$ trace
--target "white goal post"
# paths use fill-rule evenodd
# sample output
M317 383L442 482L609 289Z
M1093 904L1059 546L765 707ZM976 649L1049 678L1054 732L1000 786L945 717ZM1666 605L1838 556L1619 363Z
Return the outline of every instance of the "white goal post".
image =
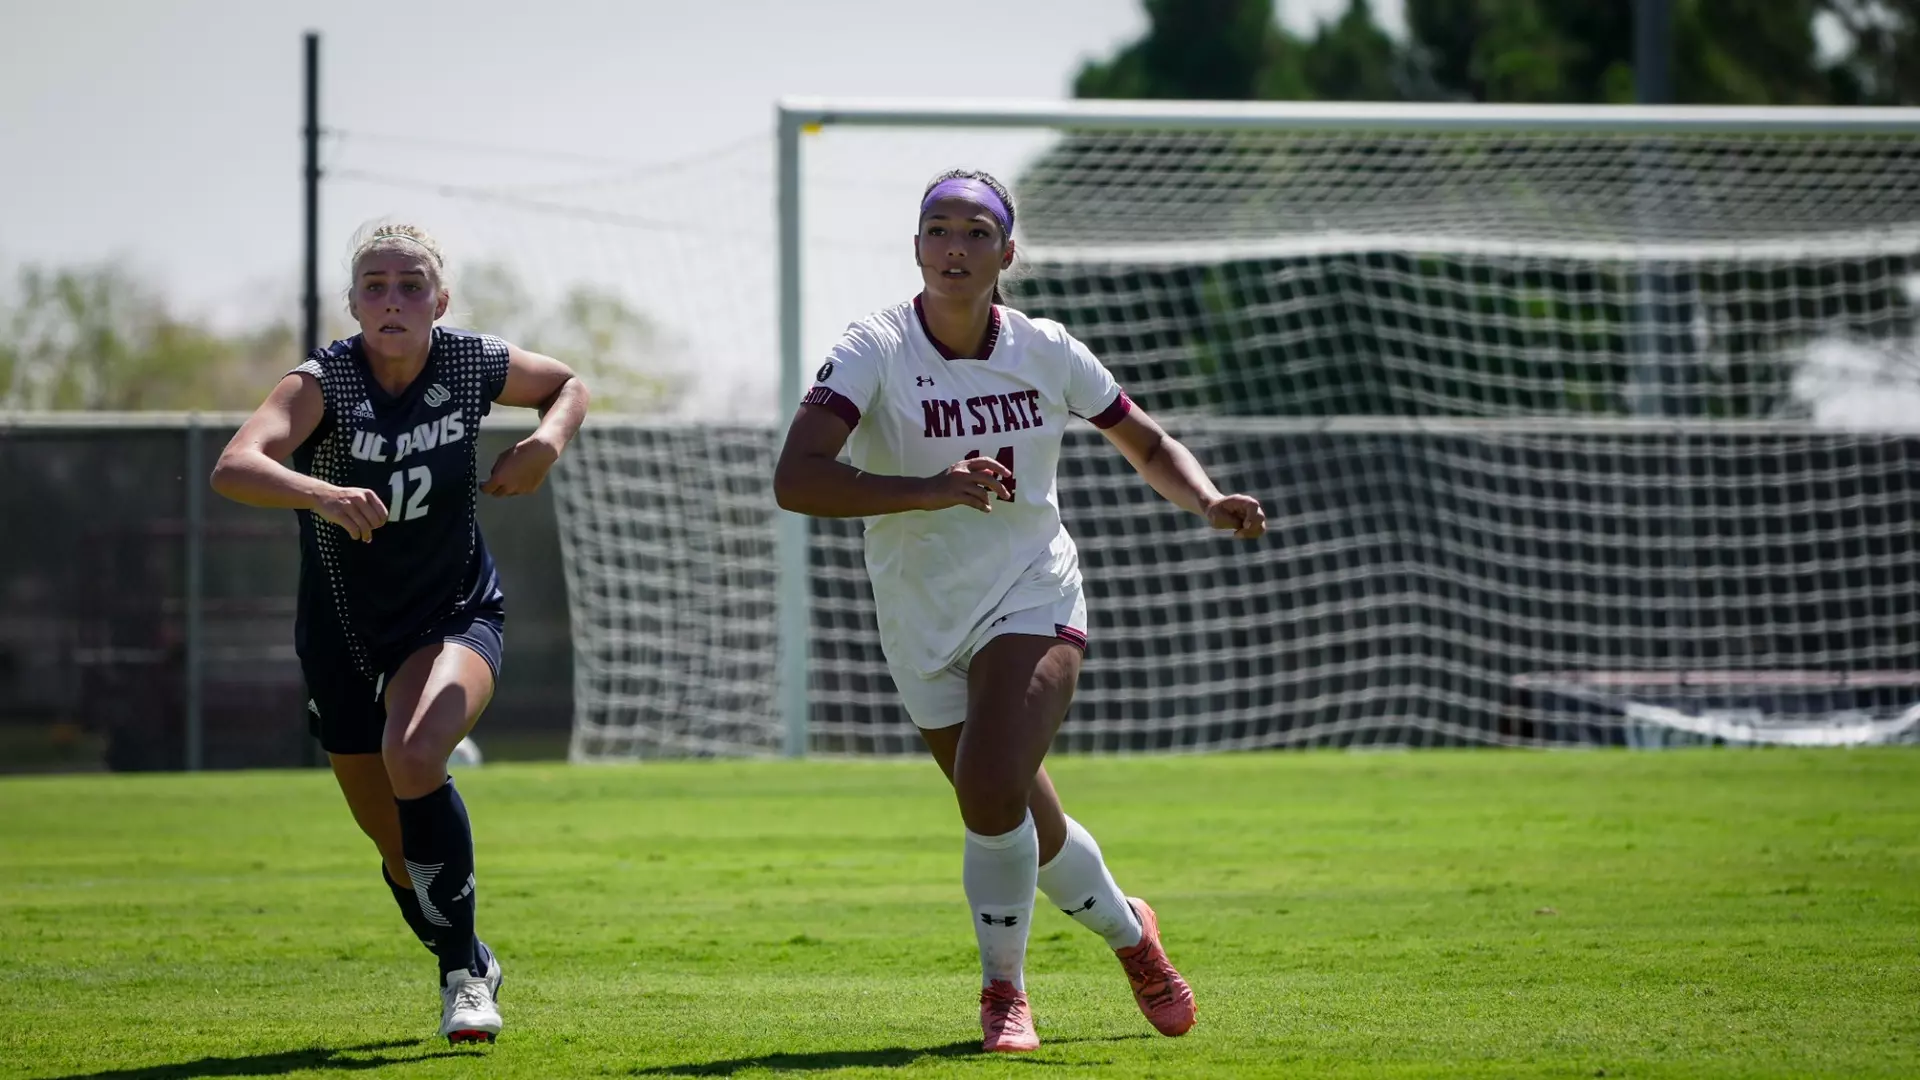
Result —
M816 522L772 509L766 469L823 340L901 291L859 290L868 263L885 262L897 287L919 183L946 166L988 164L1015 188L1021 256L1009 301L1086 339L1141 401L1221 476L1270 499L1275 530L1257 550L1229 550L1163 507L1098 439L1070 432L1060 474L1063 510L1083 549L1097 629L1066 747L1118 751L1307 745L1568 744L1621 741L1622 730L1688 706L1562 693L1577 672L1832 673L1846 730L1888 732L1910 708L1914 605L1920 412L1896 405L1920 383L1920 109L1594 107L1285 103L786 100L779 104L775 146L779 384L770 425L700 432L643 426L608 434L607 458L564 467L584 496L562 500L570 562L574 591L601 607L576 617L576 760L678 753L887 753L914 749L876 656L855 523ZM662 625L641 648L658 668L618 695L593 688L637 647L618 597L665 595L657 581L607 590L584 543L638 582L632 549L697 525L660 508L642 525L617 521L619 499L667 499L676 483L724 490L736 537L662 547L664 562L700 567L695 600L748 581L756 597L721 602L759 630L724 641ZM711 692L681 684L668 667L719 656ZM1016 160L974 154L986 133L1025 138ZM725 462L655 467L656 457L707 454ZM1724 742L1758 727L1721 724ZM884 243L858 237L873 218Z

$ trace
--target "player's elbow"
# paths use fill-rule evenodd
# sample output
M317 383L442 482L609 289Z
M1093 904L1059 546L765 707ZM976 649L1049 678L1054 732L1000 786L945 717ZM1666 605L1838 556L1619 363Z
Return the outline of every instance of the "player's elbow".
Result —
M569 402L583 414L590 402L590 392L585 383L578 374L569 370L558 386L537 406L537 410L543 415L565 400Z
M248 450L229 446L221 454L208 477L208 481L213 491L225 498L239 502L246 502L246 494L250 490L248 482L250 475Z
M827 509L826 502L832 501L828 491L832 483L831 476L822 476L822 464L830 468L833 459L807 452L783 453L776 465L773 480L775 502L781 509L800 514L815 516L833 516Z
M801 478L795 474L801 471L790 461L784 457L776 466L773 479L773 490L777 506L783 510L803 514L808 512L808 506L804 495L805 485Z
M230 449L223 452L209 475L209 483L214 492L229 499L235 498L237 489L238 471L237 463L233 459L233 454Z

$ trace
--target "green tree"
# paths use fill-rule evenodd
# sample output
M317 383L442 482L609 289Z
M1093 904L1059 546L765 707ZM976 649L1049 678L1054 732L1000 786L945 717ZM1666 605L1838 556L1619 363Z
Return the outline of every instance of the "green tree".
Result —
M1369 0L1350 0L1342 16L1321 26L1311 39L1302 39L1277 23L1273 0L1146 0L1149 30L1109 60L1084 64L1072 86L1077 97L1227 100L1388 100L1406 97L1409 69L1403 51L1376 23Z
M1305 49L1299 70L1313 97L1349 101L1396 100L1416 95L1409 84L1405 50L1377 24L1369 0L1350 0L1342 16L1323 25Z
M1276 24L1272 0L1144 0L1150 27L1145 36L1122 49L1111 61L1086 63L1074 81L1074 96L1092 98L1209 99L1251 99L1261 97L1303 96L1304 83L1297 78L1300 43ZM1295 72L1296 78L1277 78L1273 69Z
M1899 85L1898 71L1912 72L1913 19L1888 19L1884 13L1894 7L1914 8L1920 0L1671 0L1671 81L1674 102L1687 104L1794 105L1902 100L1889 89ZM1634 100L1634 5L1625 2L1569 3L1550 0L1406 0L1410 64L1436 95L1473 101L1529 103L1626 103ZM1854 28L1855 52L1832 64L1822 60L1814 30L1815 15L1825 10Z
M1848 39L1849 49L1830 70L1835 104L1894 105L1920 104L1920 0L1819 0L1818 8L1838 24Z
M529 349L554 356L574 368L591 387L596 410L644 413L666 410L679 401L687 389L686 377L670 367L675 344L647 317L616 294L590 285L575 285L549 306L538 302L505 264L487 261L464 271L454 288L454 309L463 321Z
M1556 5L1547 0L1408 0L1406 9L1411 60L1441 96L1470 100L1534 103L1576 101L1632 101L1632 69L1615 70L1616 58L1631 54L1633 4L1626 2Z
M31 265L20 268L10 295L0 299L0 404L9 409L164 410L221 410L250 408L293 359L292 327L278 322L244 334L225 335L171 313L156 291L117 266L87 266L56 269Z
M1617 0L1405 0L1409 40L1396 42L1378 26L1369 0L1350 0L1343 14L1304 39L1278 25L1274 0L1145 0L1149 30L1109 59L1088 62L1073 81L1075 96L1096 98L1401 100L1432 99L1522 103L1626 103L1635 100L1633 3ZM1920 104L1920 0L1670 0L1672 94L1678 104ZM1837 59L1822 58L1813 25L1822 14L1844 30L1845 49Z

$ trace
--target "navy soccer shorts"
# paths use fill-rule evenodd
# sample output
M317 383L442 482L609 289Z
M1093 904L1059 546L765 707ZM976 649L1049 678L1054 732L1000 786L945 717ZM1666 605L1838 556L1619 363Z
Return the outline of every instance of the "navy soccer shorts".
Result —
M380 753L386 718L384 692L386 684L409 657L424 646L440 643L456 643L477 652L488 664L497 683L503 658L504 608L498 603L455 613L399 647L376 653L372 658L373 675L365 673L353 662L345 641L337 634L317 633L300 659L308 694L307 708L310 731L329 754Z

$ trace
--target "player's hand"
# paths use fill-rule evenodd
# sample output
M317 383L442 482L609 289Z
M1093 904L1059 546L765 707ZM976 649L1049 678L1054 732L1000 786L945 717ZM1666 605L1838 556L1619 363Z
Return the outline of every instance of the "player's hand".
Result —
M1011 495L1006 485L1012 478L1011 471L994 459L975 457L960 461L943 472L928 479L928 495L924 510L938 510L953 506L969 506L990 514L994 498L1011 501Z
M1246 495L1234 494L1224 496L1209 503L1204 510L1204 515L1211 527L1220 530L1231 530L1237 539L1256 539L1265 533L1265 514L1258 500Z
M492 496L501 497L531 493L540 487L548 471L558 458L558 450L537 434L520 441L499 456L492 469L490 476L481 486L482 491Z
M370 490L362 488L333 487L313 508L321 517L345 530L353 540L371 542L373 530L386 523L388 519L388 509L377 494Z

